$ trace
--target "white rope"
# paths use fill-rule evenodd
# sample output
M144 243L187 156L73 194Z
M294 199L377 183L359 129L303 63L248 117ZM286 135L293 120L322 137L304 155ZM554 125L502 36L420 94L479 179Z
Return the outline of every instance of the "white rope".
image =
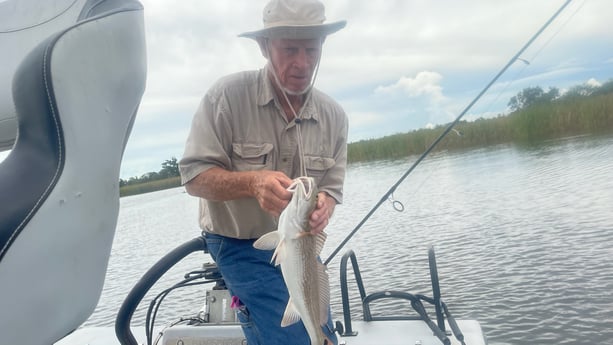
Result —
M295 178L287 189L287 191L292 192L290 193L295 193L298 185L302 185L303 187L304 198L308 198L311 196L313 189L313 184L314 180L311 178L304 176L300 176L302 177ZM307 185L305 187L305 181Z
M301 176L308 176L305 163L305 158L303 148L303 143L301 129L299 125L302 120L302 115L304 110L307 106L311 99L312 91L318 73L320 62L320 55L316 64L314 73L309 86L306 92L306 96L298 114L296 112L287 95L288 91L283 86L280 82L273 65L272 59L272 55L270 52L270 48L267 40L265 44L269 61L269 68L273 76L275 83L281 91L285 100L291 111L294 118L295 126L297 133L298 154L299 156L300 170Z

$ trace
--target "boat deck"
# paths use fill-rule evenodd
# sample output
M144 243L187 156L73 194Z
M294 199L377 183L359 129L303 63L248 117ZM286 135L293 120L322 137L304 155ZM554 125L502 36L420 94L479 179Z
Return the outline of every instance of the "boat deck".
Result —
M437 338L423 321L414 320L392 321L352 321L352 330L358 334L353 336L338 337L339 344L350 345L377 345L381 344L392 345L442 345L441 341ZM178 325L164 330L164 335L159 344L164 345L206 345L210 344L239 345L244 345L244 339L239 325L223 325L189 326ZM79 329L64 339L56 343L56 345L80 345L84 344L95 345L111 345L119 343L114 333L114 329L110 327L93 327ZM486 343L479 323L474 320L457 320L458 324L463 334L466 344L475 345L485 345ZM144 332L144 327L133 328L133 332L140 344L145 343ZM453 335L449 335L452 344L462 344Z
M432 332L425 322L418 320L397 321L352 321L353 332L357 332L357 336L353 337L339 337L339 344L352 345L373 345L377 344L398 345L441 345L442 343ZM457 320L458 325L464 336L465 343L472 345L485 345L486 343L479 323L474 320ZM451 344L462 344L452 335L448 335Z

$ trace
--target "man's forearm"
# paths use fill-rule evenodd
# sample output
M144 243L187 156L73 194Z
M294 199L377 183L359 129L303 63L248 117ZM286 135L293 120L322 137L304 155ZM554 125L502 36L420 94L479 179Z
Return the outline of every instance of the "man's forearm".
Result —
M201 173L185 185L186 191L191 195L215 201L225 201L249 197L253 196L252 188L253 180L253 173L248 171L242 172L229 171L218 167L213 167Z
M292 195L287 189L291 184L292 180L282 172L278 171L264 170L244 171L238 172L230 171L217 167L213 167L201 173L185 185L186 190L190 195L200 197L212 201L227 201L251 197L256 199L263 210L277 217L287 205Z

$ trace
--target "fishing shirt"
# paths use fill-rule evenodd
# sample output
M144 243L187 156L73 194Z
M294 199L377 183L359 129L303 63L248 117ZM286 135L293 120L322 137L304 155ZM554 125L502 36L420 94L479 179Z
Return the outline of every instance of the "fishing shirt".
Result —
M330 97L314 88L310 100L305 105L298 124L295 119L288 122L276 96L266 68L258 70L241 72L224 77L216 82L204 96L193 118L183 158L178 162L183 185L208 169L218 167L232 171L274 170L283 172L292 179L301 176L297 126L300 126L304 159L307 175L314 178L320 191L326 192L338 203L342 203L347 154L348 119L342 107ZM258 238L266 233L277 229L278 219L262 210L256 198L244 198L226 201L215 201L200 198L200 226L204 231L234 238L245 239Z

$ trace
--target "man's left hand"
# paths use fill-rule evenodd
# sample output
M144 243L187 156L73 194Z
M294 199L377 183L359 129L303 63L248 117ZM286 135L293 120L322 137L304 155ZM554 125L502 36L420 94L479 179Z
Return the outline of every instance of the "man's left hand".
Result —
M325 192L319 192L317 199L317 204L315 209L311 215L309 222L311 229L311 233L315 235L321 233L325 228L328 224L333 212L336 205L336 200L331 197Z

